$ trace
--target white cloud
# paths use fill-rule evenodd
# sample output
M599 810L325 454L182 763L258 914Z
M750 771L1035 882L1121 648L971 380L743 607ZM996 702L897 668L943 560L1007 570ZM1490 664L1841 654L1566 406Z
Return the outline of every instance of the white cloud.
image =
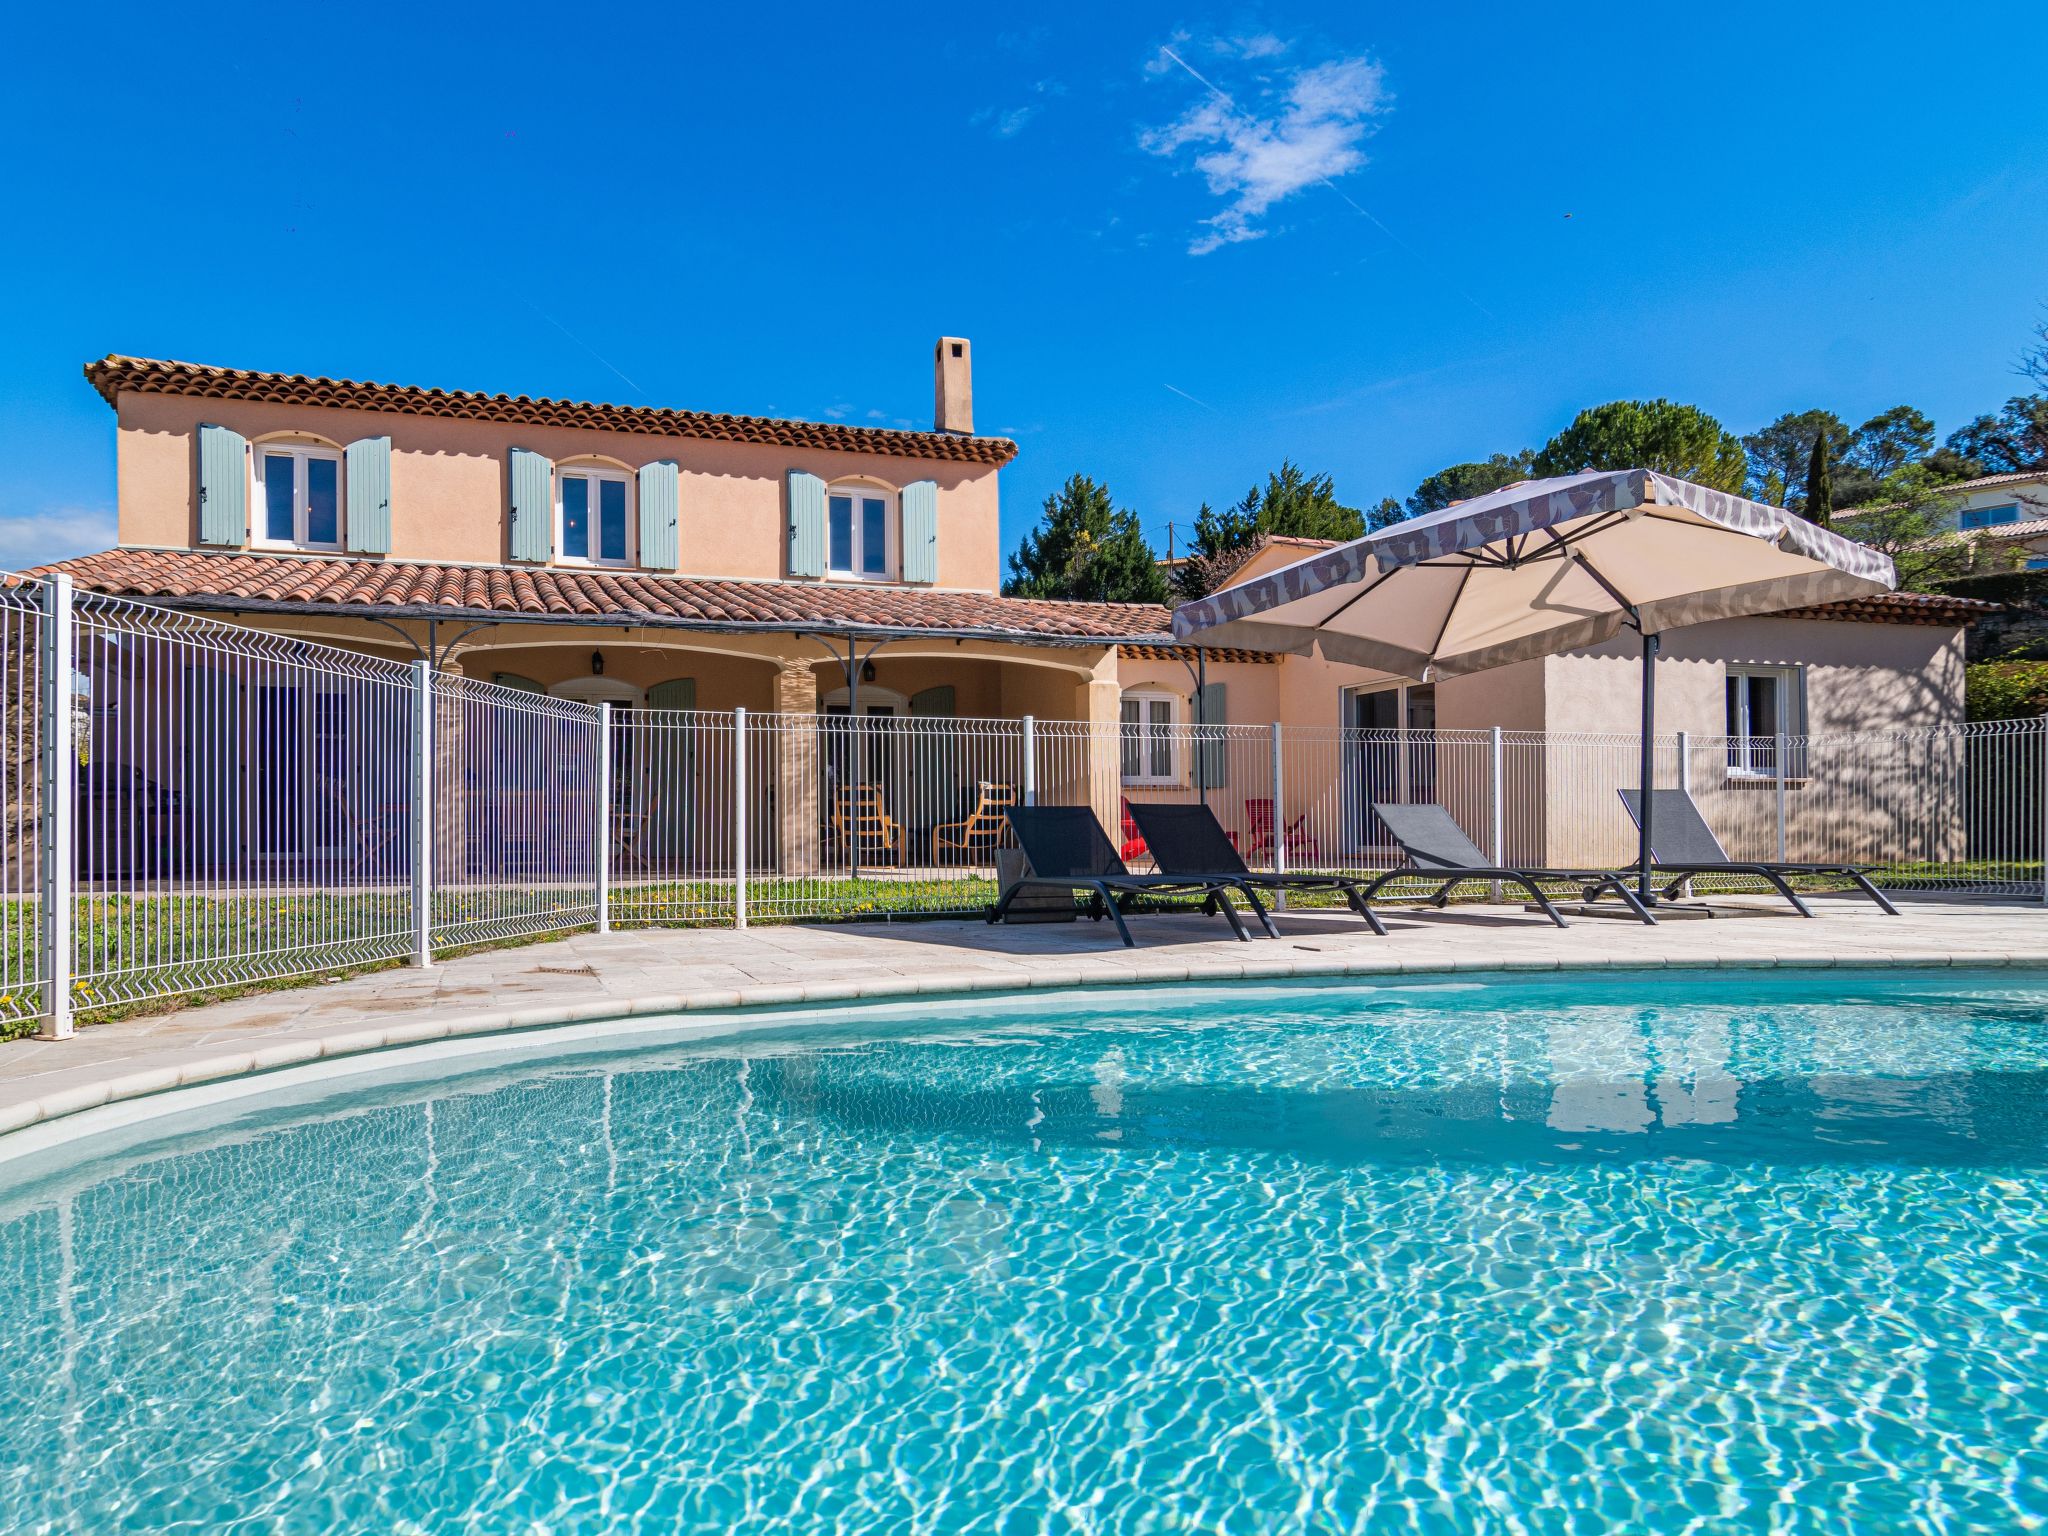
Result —
M1263 92L1258 111L1241 106L1230 94L1194 70L1169 46L1159 51L1166 65L1195 80L1208 94L1169 125L1141 135L1143 149L1169 159L1193 150L1191 163L1225 205L1189 244L1190 254L1203 255L1230 244L1262 238L1267 231L1256 223L1277 204L1312 185L1331 182L1367 163L1362 144L1389 100L1381 67L1366 58L1334 60L1295 71Z
M117 541L116 517L110 509L65 509L0 516L0 569L17 571L48 562L111 548Z
M1220 37L1210 41L1211 51L1219 55L1254 60L1276 57L1286 52L1290 46L1289 42L1271 33L1260 33L1242 37Z
M1017 108L1001 114L996 118L993 131L1000 137L1013 137L1023 129L1037 112L1037 107L1026 106Z

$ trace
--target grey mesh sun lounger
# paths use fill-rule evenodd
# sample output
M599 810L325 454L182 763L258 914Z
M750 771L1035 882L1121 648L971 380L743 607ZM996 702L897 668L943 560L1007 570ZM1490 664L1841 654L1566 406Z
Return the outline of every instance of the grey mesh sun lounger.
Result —
M1787 881L1790 875L1835 877L1848 880L1889 915L1898 915L1895 905L1867 879L1867 866L1833 863L1732 860L1686 790L1652 790L1652 874L1677 877L1662 894L1667 896L1689 876L1721 874L1757 876L1773 886L1805 918L1815 915ZM1640 791L1623 789L1619 793L1631 817L1641 825Z
M1257 873L1250 870L1207 804L1131 804L1130 813L1162 874L1188 878L1230 878L1243 886L1269 891L1310 893L1337 891L1377 935L1386 935L1386 927L1366 903L1355 879L1338 875Z
M1541 888L1542 883L1579 886L1589 900L1603 890L1613 892L1646 924L1656 921L1617 871L1513 868L1497 866L1468 837L1444 808L1435 804L1398 804L1373 802L1372 809L1410 863L1377 878L1362 893L1368 902L1388 882L1405 878L1442 878L1443 882L1431 903L1442 908L1454 886L1470 880L1484 880L1519 885L1528 892L1539 909L1560 927L1569 926Z
M1205 912L1221 911L1239 940L1251 939L1228 893L1234 889L1245 897L1270 937L1279 937L1255 892L1240 878L1223 874L1198 876L1134 875L1125 866L1092 809L1086 806L1011 807L1005 812L1031 872L1008 888L986 916L991 925L1002 920L1018 893L1026 889L1059 890L1089 895L1091 915L1111 917L1125 946L1135 947L1118 900L1119 896L1178 895L1203 897Z

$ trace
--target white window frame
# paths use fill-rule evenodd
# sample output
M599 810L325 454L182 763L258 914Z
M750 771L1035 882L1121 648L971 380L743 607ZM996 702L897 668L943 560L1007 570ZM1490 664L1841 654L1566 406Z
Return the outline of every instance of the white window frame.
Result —
M1755 778L1775 780L1779 775L1775 761L1777 736L1796 734L1798 700L1804 685L1804 667L1794 664L1730 664L1726 666L1724 680L1724 717L1727 685L1739 679L1746 685L1740 690L1738 720L1723 725L1740 724L1744 729L1727 731L1727 772L1730 778ZM1770 678L1776 682L1777 720L1761 732L1749 717L1750 693L1746 683L1752 678Z
M340 450L312 444L261 441L250 444L250 531L252 548L332 552L344 548L346 511L345 458ZM268 534L269 505L263 461L267 457L289 457L294 460L293 535L290 539L275 539ZM332 542L316 542L307 537L310 520L310 478L304 465L311 460L322 460L335 464L336 536Z
M1177 786L1185 783L1185 732L1182 728L1188 711L1187 699L1166 689L1132 689L1122 692L1119 710L1118 748L1120 783L1129 786ZM1123 773L1123 752L1135 724L1141 772L1134 774ZM1153 736L1163 728L1166 737L1168 769L1164 776L1153 771ZM1123 707L1136 704L1140 711L1136 723L1124 719ZM1163 724L1152 717L1154 705L1166 705L1166 718Z
M2014 502L1993 504L1962 508L1958 514L1958 531L1988 531L2022 521L2019 505ZM1993 514L2009 514L1994 519Z
M900 504L896 490L869 482L847 482L829 485L826 492L824 537L826 578L833 581L883 583L897 582L900 568ZM859 518L858 500L880 500L883 505L884 533L884 569L877 574L859 569L863 530ZM853 498L856 502L852 541L854 569L841 569L832 565L832 501L841 497Z
M556 563L575 567L626 568L635 565L637 554L637 517L635 476L607 465L557 465L554 477L554 547ZM589 555L570 555L566 548L565 490L567 479L578 477L594 482L613 482L624 486L624 556L616 559L606 559L595 553L601 546L598 518L599 496L593 492L587 504Z

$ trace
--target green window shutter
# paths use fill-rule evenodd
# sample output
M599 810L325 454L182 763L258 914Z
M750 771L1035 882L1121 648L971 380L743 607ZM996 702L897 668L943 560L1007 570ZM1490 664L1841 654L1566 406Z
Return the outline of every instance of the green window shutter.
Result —
M352 552L387 554L391 551L391 438L384 436L352 441L344 450L346 489L346 548Z
M788 552L789 574L793 577L821 577L825 574L826 552L826 485L820 477L800 470L789 470L787 474L788 498Z
M639 519L639 564L650 569L673 571L679 567L679 466L673 461L656 461L641 468L638 473Z
M492 681L496 686L537 694L545 694L546 690L536 681L523 675L506 672L495 672L492 677Z
M904 581L915 583L935 583L938 579L938 537L937 486L934 481L922 480L903 486L901 498L901 519L903 544L902 567Z
M647 694L648 708L671 711L692 711L696 710L697 680L692 677L665 680L650 687Z
M516 447L510 450L511 559L546 563L551 558L554 512L552 462L542 455Z
M1199 783L1206 788L1221 788L1227 786L1227 734L1222 728L1227 721L1227 684L1211 682L1201 689L1199 696L1201 724L1197 732Z
M956 691L953 685L940 685L920 691L909 699L910 714L915 717L951 718L956 715Z
M215 545L240 547L246 540L248 483L247 440L241 434L222 426L203 424L199 428L200 542Z

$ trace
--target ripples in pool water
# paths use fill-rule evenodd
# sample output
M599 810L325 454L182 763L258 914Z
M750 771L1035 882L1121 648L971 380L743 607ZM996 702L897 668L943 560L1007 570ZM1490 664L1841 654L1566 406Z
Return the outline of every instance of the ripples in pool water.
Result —
M13 1452L0 1469L0 1529L102 1532L1242 1531L2013 1530L2047 1519L2048 993L2006 977L1792 980L1617 977L1475 987L1137 991L804 1035L505 1065L432 1084L391 1082L101 1155L0 1203L0 1413Z

